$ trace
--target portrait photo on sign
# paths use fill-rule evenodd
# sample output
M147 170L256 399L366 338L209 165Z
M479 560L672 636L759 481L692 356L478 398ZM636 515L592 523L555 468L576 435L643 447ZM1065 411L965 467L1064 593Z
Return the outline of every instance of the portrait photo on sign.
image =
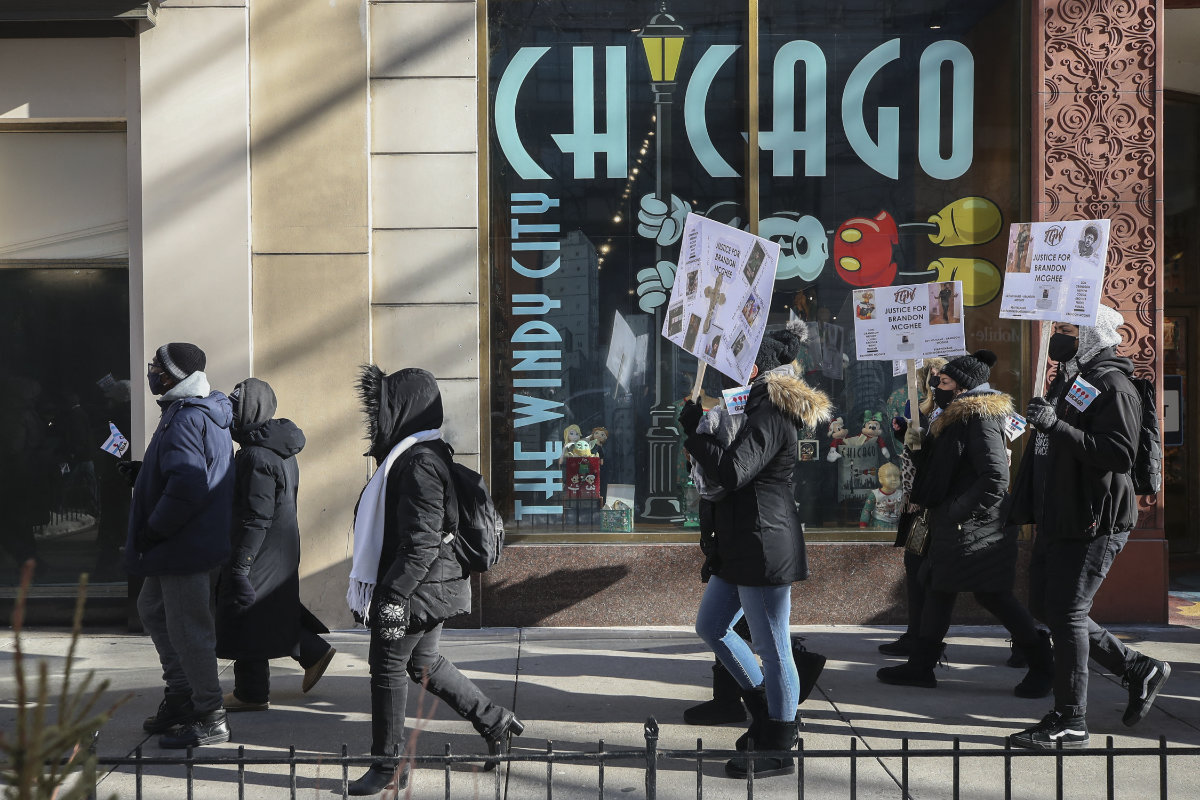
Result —
M875 315L876 307L874 303L874 291L871 289L854 290L854 296L855 314L858 320L871 320L875 319Z
M1016 223L1010 226L1008 251L1007 255L1006 268L1006 273L1029 273L1031 269L1031 246L1032 228L1031 223Z
M1085 226L1079 239L1076 244L1076 250L1080 259L1092 266L1098 268L1103 264L1104 256L1101 246L1101 234L1098 226L1090 224Z
M958 294L954 282L947 281L929 284L929 325L955 324L961 321L958 311Z
M688 324L683 347L690 351L694 350L696 339L700 331L702 321L699 315L691 314Z
M753 284L758 275L763 262L766 256L766 253L762 246L756 241L753 246L743 271L744 276L748 284Z
M719 348L723 332L722 329L715 325L711 325L708 334L708 342L703 352L705 356L711 359L715 359Z
M674 337L680 334L683 330L684 308L682 303L672 306L668 311L668 336Z
M748 325L752 327L758 319L763 309L763 301L752 291L747 298L741 310L742 315Z
M688 299L694 298L699 288L700 274L700 270L691 270L686 275L686 284L685 282L686 295Z

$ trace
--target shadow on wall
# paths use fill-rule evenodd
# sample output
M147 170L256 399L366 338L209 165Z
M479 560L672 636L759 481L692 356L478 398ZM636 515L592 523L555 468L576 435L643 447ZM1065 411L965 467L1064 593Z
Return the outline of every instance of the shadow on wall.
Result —
M627 565L610 565L579 569L560 568L543 574L530 575L509 583L496 583L488 585L483 620L486 626L538 626L548 622L557 615L581 603L593 600L626 578L631 571ZM615 624L637 624L636 620L621 621L623 608L619 605L606 607L606 603L592 603L594 614L605 619L596 619L592 625ZM628 598L628 602L638 603L637 598ZM557 624L572 624L567 622L557 620Z

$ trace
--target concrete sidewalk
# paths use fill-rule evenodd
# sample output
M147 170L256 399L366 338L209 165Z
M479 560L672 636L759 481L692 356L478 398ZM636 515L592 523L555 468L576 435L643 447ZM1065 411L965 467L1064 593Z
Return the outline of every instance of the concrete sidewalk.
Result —
M527 628L445 632L442 651L497 702L512 707L527 724L525 735L514 741L514 753L544 753L550 740L555 750L596 751L600 739L608 749L644 748L643 723L651 715L660 722L660 749L694 749L700 737L707 749L731 749L739 726L699 728L681 724L683 709L710 696L711 655L691 630L672 628L606 629ZM896 749L906 737L913 749L946 749L957 736L964 749L1003 748L1003 737L1026 726L1050 709L1051 700L1022 700L1011 695L1023 672L1003 666L1009 652L1002 628L956 627L948 641L949 669L939 669L937 690L889 687L876 681L875 669L891 662L876 652L877 645L898 635L896 628L839 626L798 629L809 648L830 658L816 690L803 707L805 750ZM366 754L369 744L368 637L362 630L331 634L338 653L325 677L307 696L300 692L301 671L291 660L273 662L272 708L267 712L230 715L233 742L197 752L233 755L241 744L249 755L284 755L293 743L300 754L337 756L346 742L352 754ZM1150 715L1134 730L1121 725L1127 694L1113 677L1093 670L1089 712L1093 749L1113 735L1117 747L1154 747L1163 735L1171 746L1200 746L1200 631L1189 626L1115 628L1131 646L1172 663L1174 672ZM89 634L80 643L77 666L110 681L110 697L131 696L100 734L100 756L125 756L142 744L146 755L183 755L162 750L141 732L141 719L154 712L162 693L155 649L147 636ZM482 752L482 741L468 725L419 689L410 693L409 716L422 719L415 750L429 754ZM851 797L849 759L806 759L804 797ZM901 797L899 759L869 758L857 762L857 798ZM1158 758L1140 757L1116 759L1116 797L1157 797ZM961 763L962 797L1003 798L1003 758L976 758ZM1013 760L1014 798L1054 797L1054 758ZM911 761L910 797L950 798L953 768L949 759ZM1104 797L1104 758L1066 759L1066 797ZM505 798L546 798L546 763L515 764L502 775ZM596 766L554 764L554 798L598 797ZM659 765L658 798L695 798L696 761L664 761ZM27 632L22 639L27 657L47 660L53 674L60 674L69 638L61 632ZM636 761L605 767L605 797L644 797L644 768ZM340 792L340 768L326 765L299 769L298 797L330 797ZM287 767L247 768L247 798L288 797ZM1170 759L1169 797L1200 797L1200 756ZM142 791L145 798L184 797L184 767L148 767ZM196 798L236 797L232 767L195 767ZM451 797L492 796L494 778L464 765L453 769ZM703 765L704 798L746 798L746 784L725 778L719 761ZM412 797L443 797L444 772L424 767L414 772ZM797 797L797 776L758 780L754 797ZM105 775L99 796L134 797L132 768ZM0 680L3 726L11 731L15 684L10 666ZM232 662L221 662L223 685L232 688ZM0 652L11 664L11 633Z

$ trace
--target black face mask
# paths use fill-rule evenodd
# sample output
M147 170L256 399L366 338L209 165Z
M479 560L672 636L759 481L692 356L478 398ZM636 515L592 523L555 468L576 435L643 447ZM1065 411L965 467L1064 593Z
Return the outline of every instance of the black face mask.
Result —
M160 372L155 372L147 371L147 377L148 385L150 390L153 395L158 396L163 395L167 390L163 383L163 374Z
M945 409L954 398L954 390L938 388L935 388L933 393L936 406L941 409Z
M930 374L928 378L928 385L931 390L936 390L940 383L940 375Z
M1078 337L1060 333L1054 333L1050 338L1048 346L1048 356L1053 360L1060 363L1069 361L1078 353Z

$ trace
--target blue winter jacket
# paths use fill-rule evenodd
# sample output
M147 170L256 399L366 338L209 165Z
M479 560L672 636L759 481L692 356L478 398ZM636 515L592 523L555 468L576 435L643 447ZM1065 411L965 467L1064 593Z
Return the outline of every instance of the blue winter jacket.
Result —
M145 452L133 492L125 554L126 567L130 574L145 576L191 574L207 571L227 561L229 556L235 471L232 466L233 452L231 434L232 406L225 394L214 390L206 397L191 397L174 401L164 409L157 428ZM151 538L162 541L139 553L134 541L141 531L148 531Z

